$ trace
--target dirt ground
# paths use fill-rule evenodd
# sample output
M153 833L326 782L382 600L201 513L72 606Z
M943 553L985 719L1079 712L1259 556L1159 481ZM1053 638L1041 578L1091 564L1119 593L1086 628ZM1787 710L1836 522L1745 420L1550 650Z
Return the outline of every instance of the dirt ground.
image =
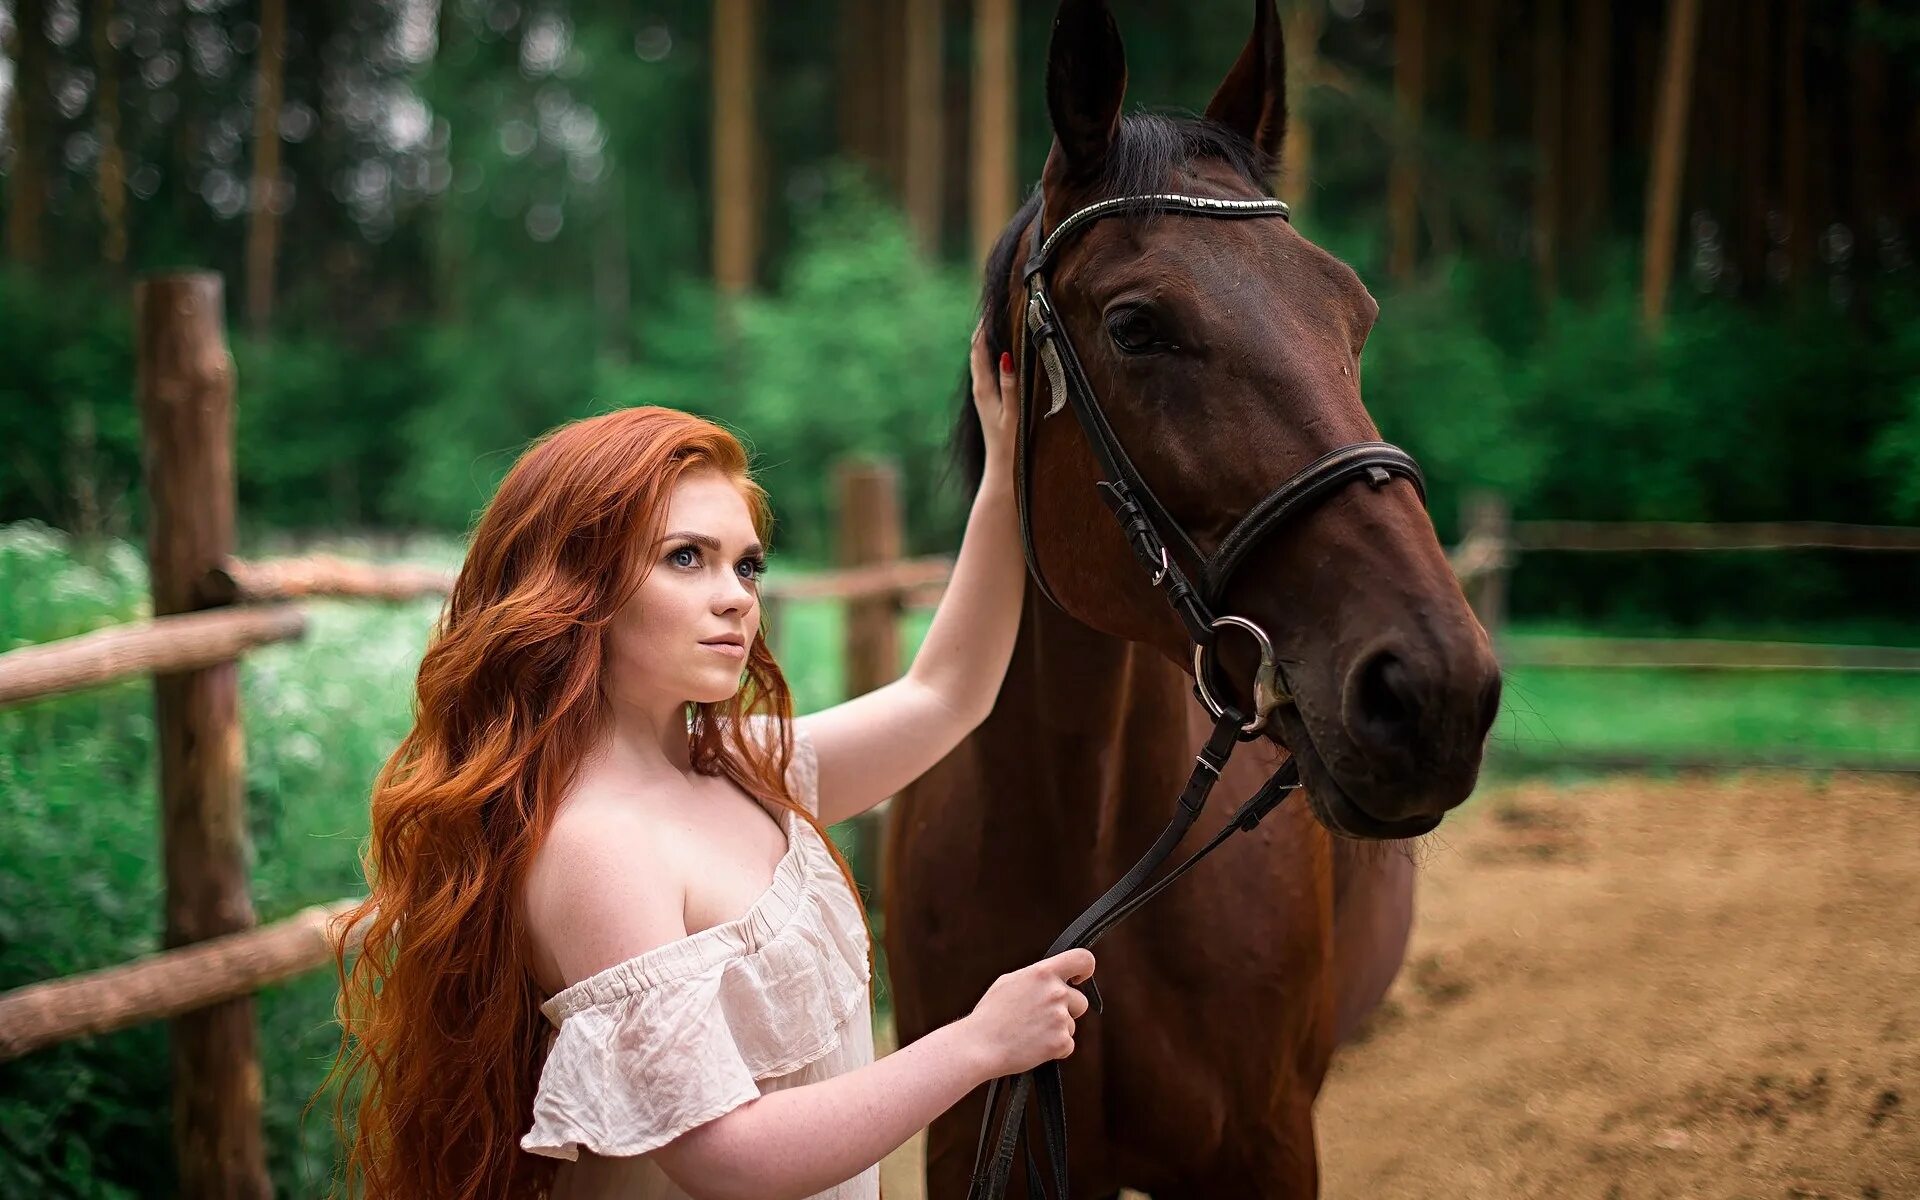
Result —
M1755 775L1728 778L1616 779L1571 786L1530 783L1493 787L1421 845L1417 924L1406 967L1363 1037L1342 1052L1317 1107L1325 1196L1330 1200L1541 1197L1606 1200L1753 1198L1920 1199L1920 781L1853 776L1824 779ZM888 1161L883 1174L893 1200L918 1198L916 1144Z

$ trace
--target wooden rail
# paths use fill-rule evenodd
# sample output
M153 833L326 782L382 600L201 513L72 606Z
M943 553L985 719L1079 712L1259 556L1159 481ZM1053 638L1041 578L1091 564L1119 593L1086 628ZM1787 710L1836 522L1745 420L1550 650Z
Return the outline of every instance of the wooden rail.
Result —
M145 622L123 624L58 641L19 648L0 655L0 709L137 676L170 674L202 669L233 660L250 648L304 637L306 614L290 605L250 609L219 610L161 617Z
M146 956L133 962L21 987L0 995L0 1063L78 1037L102 1034L157 1020L169 1019L239 997L322 966L333 958L326 931L329 921L359 901L350 899L309 907L284 920Z
M410 564L372 564L323 555L253 562L230 559L200 582L199 591L206 602L220 604L256 603L303 598L332 597L388 601L405 601L445 594L451 590L455 572Z
M837 600L850 602L885 599L933 588L943 588L951 571L952 560L946 556L874 562L835 569L769 583L764 593L770 598L782 601Z

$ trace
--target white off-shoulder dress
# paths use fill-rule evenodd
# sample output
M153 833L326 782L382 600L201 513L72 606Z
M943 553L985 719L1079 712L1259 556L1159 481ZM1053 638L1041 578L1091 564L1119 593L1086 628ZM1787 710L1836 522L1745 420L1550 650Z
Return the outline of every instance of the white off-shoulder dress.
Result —
M647 1153L765 1093L823 1080L873 1062L867 931L861 907L813 826L789 812L780 814L789 843L769 886L745 914L610 967L554 994L541 1009L554 1028L523 1150L564 1160L556 1179L554 1200L677 1200L684 1196ZM812 740L796 726L788 782L793 799L818 813L818 766ZM816 1200L878 1200L878 1166L817 1195Z

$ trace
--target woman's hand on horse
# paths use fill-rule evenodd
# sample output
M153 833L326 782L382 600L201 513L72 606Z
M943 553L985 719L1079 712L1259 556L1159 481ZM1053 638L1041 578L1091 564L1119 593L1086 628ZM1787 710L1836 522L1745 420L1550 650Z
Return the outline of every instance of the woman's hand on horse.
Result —
M1092 978L1096 963L1091 951L1076 948L999 977L964 1021L979 1042L988 1079L1024 1072L1048 1061L1064 1059L1074 1051L1075 1023L1088 1009L1089 1000L1075 985Z
M1004 477L1010 483L1013 442L1018 423L1018 398L1010 354L1003 353L998 364L992 362L983 322L974 332L970 357L972 395L985 440L988 478Z

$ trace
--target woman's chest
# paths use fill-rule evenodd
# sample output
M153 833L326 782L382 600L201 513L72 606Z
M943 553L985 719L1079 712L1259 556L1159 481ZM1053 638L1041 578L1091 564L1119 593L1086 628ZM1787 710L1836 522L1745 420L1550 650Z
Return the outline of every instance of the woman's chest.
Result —
M684 919L689 934L741 918L767 891L790 850L784 815L777 818L761 804L728 783L685 798L676 817L677 873L684 882Z

